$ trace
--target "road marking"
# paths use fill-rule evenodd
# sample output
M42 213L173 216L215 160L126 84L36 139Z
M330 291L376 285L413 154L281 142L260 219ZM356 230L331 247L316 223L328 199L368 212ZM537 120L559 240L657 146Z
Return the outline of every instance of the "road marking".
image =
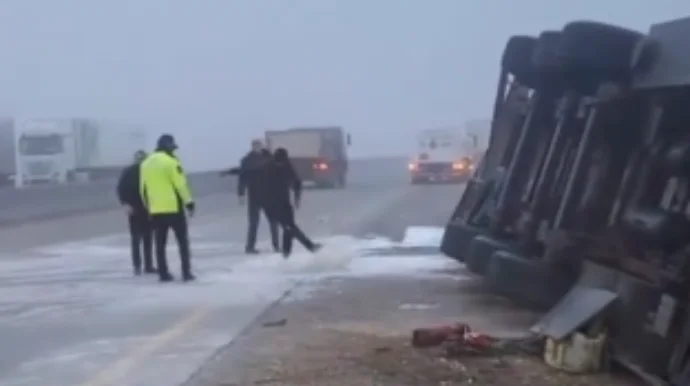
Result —
M121 384L121 380L138 367L148 358L176 339L180 337L195 326L209 314L210 309L205 307L201 307L196 309L189 315L150 339L144 344L138 347L123 358L102 370L92 378L78 386L111 386Z

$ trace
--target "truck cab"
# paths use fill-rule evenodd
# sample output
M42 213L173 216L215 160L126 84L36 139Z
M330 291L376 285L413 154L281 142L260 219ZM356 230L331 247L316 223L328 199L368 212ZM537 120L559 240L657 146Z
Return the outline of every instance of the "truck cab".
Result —
M22 184L47 183L64 183L71 177L69 171L73 169L74 159L70 160L70 155L75 154L71 148L72 143L69 139L69 134L61 131L59 126L50 122L30 122L22 127L18 136L17 157L20 174L19 179Z
M434 129L424 131L418 135L416 154L408 166L412 184L434 182L466 182L472 174L475 167L475 155L471 138L458 129Z

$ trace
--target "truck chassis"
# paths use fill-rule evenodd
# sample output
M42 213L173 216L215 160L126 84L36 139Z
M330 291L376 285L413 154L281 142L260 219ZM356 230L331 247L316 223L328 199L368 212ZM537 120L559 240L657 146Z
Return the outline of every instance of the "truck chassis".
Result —
M533 331L544 334L571 333L596 317L607 327L612 358L641 374L675 386L690 385L690 192L690 59L686 46L690 43L690 18L656 24L646 34L606 24L587 21L570 22L558 31L544 31L538 36L513 36L504 48L494 108L491 138L482 167L470 181L447 225L441 248L446 255L465 263L470 270L481 275L492 290L531 308L549 311Z

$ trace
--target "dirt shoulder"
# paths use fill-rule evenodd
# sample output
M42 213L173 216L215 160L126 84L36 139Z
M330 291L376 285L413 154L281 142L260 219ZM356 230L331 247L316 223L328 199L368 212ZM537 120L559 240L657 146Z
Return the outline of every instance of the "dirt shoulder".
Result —
M503 299L487 294L479 282L462 270L452 272L437 272L432 275L414 275L402 277L349 277L328 279L317 283L305 283L294 291L285 301L268 311L249 331L218 355L189 382L186 386L368 386L479 385L506 386L527 385L536 386L631 385L631 381L616 379L608 375L586 376L569 376L547 368L540 359L521 355L466 356L450 359L442 348L416 349L409 344L413 328L461 322L468 324L476 331L504 337L520 337L538 316L515 307Z

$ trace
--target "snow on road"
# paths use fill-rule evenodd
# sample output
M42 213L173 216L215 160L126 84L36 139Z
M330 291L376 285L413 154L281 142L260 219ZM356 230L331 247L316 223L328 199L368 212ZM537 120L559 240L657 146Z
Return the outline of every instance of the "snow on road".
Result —
M275 253L251 257L241 254L242 246L228 242L219 242L218 234L202 228L194 238L194 265L199 281L192 283L159 284L152 276L132 277L129 267L127 238L121 235L42 248L0 260L0 331L3 337L3 346L0 350L0 386L40 386L44 385L85 386L119 385L170 386L181 383L218 349L234 339L270 306L301 284L300 293L308 297L309 288L316 289L321 278L334 276L393 275L426 275L439 273L452 262L439 256L366 256L366 251L398 246L439 246L440 230L431 228L409 228L402 244L376 238L363 240L345 236L330 237L323 240L327 246L315 256L299 249L288 261ZM174 273L177 269L177 255L172 242L169 258Z

